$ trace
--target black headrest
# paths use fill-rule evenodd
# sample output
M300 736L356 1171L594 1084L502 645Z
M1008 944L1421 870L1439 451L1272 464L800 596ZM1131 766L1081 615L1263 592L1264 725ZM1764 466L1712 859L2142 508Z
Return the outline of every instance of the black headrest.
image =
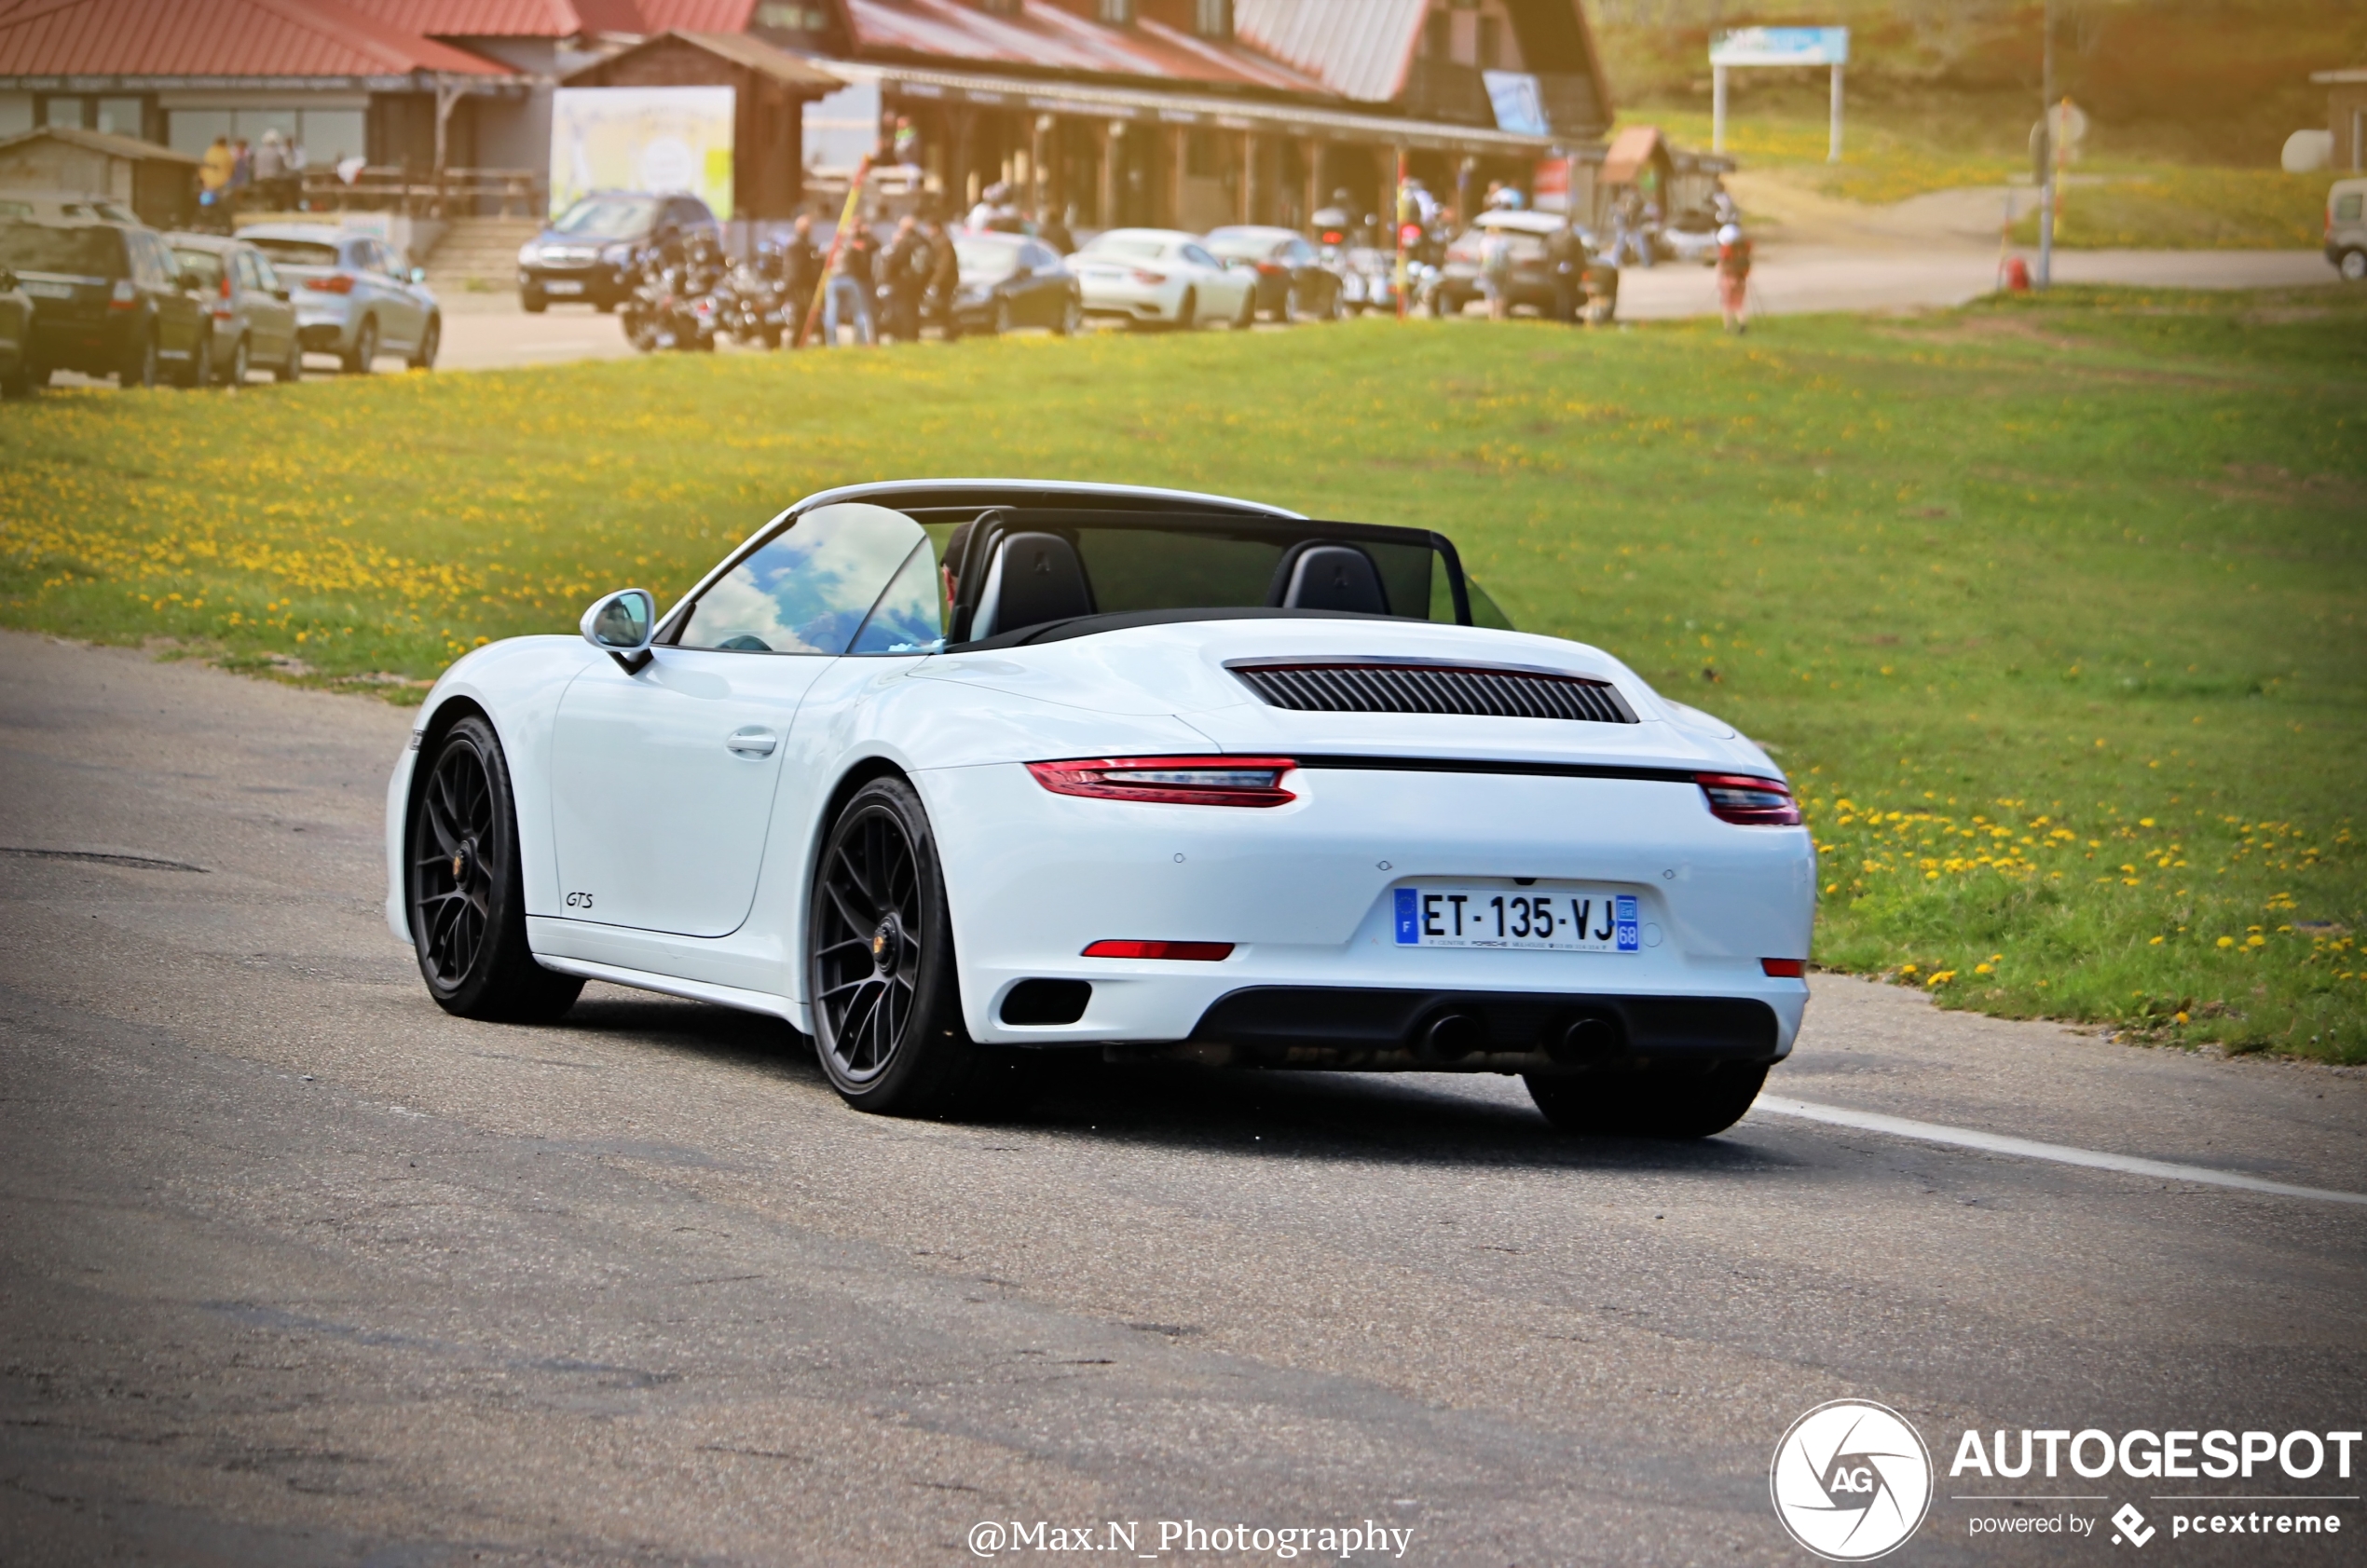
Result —
M1063 619L1092 614L1095 607L1075 550L1065 539L1047 532L1018 532L1003 537L993 553L969 634L975 639Z
M1334 542L1307 541L1292 549L1279 566L1270 601L1280 607L1389 614L1390 609L1378 570L1368 553L1354 545Z

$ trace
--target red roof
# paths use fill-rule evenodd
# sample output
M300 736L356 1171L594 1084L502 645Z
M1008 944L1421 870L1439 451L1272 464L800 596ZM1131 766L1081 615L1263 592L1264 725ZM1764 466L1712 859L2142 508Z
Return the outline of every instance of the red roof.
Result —
M222 75L264 76L385 76L427 71L475 75L508 75L507 68L351 8L338 0L0 0L0 76L69 75L146 76Z
M438 37L573 37L587 34L654 34L672 30L698 33L738 33L747 30L757 0L346 0L347 4L409 32Z
M611 4L635 6L646 24L638 30L651 34L671 30L688 33L743 33L748 28L758 0L609 0ZM579 0L579 4L589 7L594 0ZM612 31L632 31L617 27Z
M1299 92L1325 92L1324 85L1287 65L1235 45L1198 38L1145 20L1128 29L1105 26L1039 0L1023 0L1015 15L992 15L961 0L845 0L858 56L878 52L928 57L931 61L1030 66L1050 70L1279 89Z

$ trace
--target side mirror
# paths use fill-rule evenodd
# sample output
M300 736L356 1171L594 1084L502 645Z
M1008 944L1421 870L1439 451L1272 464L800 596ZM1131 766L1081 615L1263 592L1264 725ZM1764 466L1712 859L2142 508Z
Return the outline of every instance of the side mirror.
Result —
M285 285L271 290L272 297L278 301L283 303L291 302L292 296L291 292Z
M594 604L583 615L579 628L586 641L614 658L627 673L636 673L649 662L655 626L654 598L647 590L628 589L611 593Z
M414 266L408 269L408 280L414 284L420 284L426 281L428 275L427 271L423 266Z

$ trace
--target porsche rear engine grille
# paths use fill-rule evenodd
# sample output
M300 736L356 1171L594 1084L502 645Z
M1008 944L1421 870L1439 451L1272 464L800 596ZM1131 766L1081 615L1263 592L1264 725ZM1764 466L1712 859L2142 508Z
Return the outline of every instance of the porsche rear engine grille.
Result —
M1606 723L1638 722L1616 689L1607 683L1575 676L1512 669L1429 664L1311 663L1247 663L1229 666L1270 704L1297 712L1388 713L1541 718Z

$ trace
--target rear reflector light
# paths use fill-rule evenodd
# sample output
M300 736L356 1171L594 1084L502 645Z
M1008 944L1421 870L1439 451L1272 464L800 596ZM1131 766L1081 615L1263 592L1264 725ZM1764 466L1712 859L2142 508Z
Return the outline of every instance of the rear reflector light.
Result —
M303 285L308 290L342 294L349 294L355 286L355 279L349 275L337 274L323 278L308 279Z
M1138 284L1150 287L1161 286L1168 280L1166 275L1151 271L1137 269L1132 272L1131 276Z
M1247 807L1280 806L1297 798L1280 786L1281 776L1297 765L1293 759L1220 756L1084 759L1027 764L1030 771L1046 789L1060 794L1145 802Z
M109 305L111 309L129 309L136 307L139 298L136 285L129 279L116 280L111 291Z
M1805 975L1806 960L1764 958L1760 961L1764 975L1770 977L1784 977L1801 978Z
M1233 949L1233 944L1213 942L1184 942L1109 939L1094 942L1084 948L1082 956L1088 958L1217 961L1226 959Z
M1281 276L1288 270L1283 266L1269 262L1261 262L1256 264L1256 270L1263 276Z
M1748 825L1799 825L1803 819L1786 784L1780 781L1754 776L1713 774L1698 774L1695 781L1703 790L1713 815L1727 823Z

